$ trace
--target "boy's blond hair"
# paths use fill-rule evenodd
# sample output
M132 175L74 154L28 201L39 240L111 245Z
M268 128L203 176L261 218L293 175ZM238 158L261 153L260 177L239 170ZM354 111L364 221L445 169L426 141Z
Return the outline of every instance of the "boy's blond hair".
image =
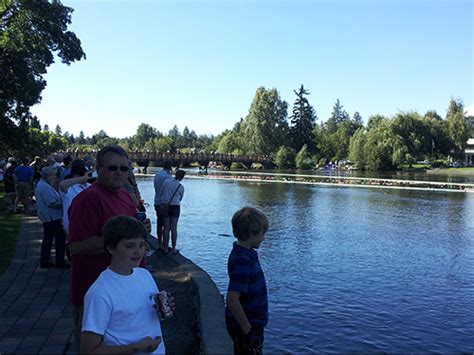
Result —
M232 223L233 233L235 237L239 240L243 241L247 241L252 236L257 235L262 232L265 233L268 229L269 224L267 219L265 215L260 211L254 208L250 207L244 207L235 213L232 219Z

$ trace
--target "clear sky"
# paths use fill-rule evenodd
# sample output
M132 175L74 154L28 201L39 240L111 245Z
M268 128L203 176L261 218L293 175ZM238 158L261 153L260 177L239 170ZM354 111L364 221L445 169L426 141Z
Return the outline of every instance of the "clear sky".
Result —
M68 66L58 61L49 68L42 103L33 107L32 112L52 130L58 123L63 130L77 135L81 129L89 136L103 129L111 136L124 137L133 135L140 123L147 123L166 133L176 124L181 131L186 125L198 134L218 134L246 116L257 87L276 88L289 106L289 115L295 98L294 90L303 84L310 93L309 100L315 109L319 122L327 121L337 97L351 116L357 110L365 120L372 114L394 115L399 111L415 110L423 114L432 108L444 117L451 97L460 98L467 107L474 103L473 84L474 80L473 61L473 0L401 0L395 1L373 0L312 0L186 0L150 1L136 0L62 0L63 4L75 8L70 28L81 40L87 59Z

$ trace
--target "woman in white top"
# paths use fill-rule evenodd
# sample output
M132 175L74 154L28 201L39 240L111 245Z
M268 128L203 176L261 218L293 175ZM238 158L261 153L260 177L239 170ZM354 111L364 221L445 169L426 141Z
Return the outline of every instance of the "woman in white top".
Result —
M59 185L60 189L61 196L63 201L63 222L64 228L67 233L68 227L69 222L68 213L69 208L73 200L78 194L91 185L88 181L92 181L92 172L88 172L84 161L79 159L73 161L71 167L71 171L70 175L66 176L65 180L61 181Z
M180 184L186 173L184 170L177 170L175 177L175 179L168 179L164 181L160 191L160 200L161 204L169 204L168 215L162 215L164 224L163 235L163 249L165 253L168 253L169 235L171 230L172 250L173 255L179 252L176 248L177 236L177 225L180 213L180 203L184 195L184 186Z

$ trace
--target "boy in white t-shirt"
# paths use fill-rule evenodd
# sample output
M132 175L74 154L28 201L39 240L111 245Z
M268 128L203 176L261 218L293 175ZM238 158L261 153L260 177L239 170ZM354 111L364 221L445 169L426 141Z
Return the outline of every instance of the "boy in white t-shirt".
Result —
M146 251L146 240L147 232L142 222L130 216L117 216L110 219L105 225L103 231L104 246L106 251L111 257L111 264L98 278L86 293L85 299L81 338L81 353L85 354L96 353L143 353L164 354L165 350L158 313L155 307L155 296L159 291L154 279L147 269L138 267Z

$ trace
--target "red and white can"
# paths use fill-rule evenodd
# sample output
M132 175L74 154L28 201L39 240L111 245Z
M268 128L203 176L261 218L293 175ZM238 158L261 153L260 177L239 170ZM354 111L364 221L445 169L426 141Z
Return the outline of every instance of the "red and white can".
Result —
M170 305L169 300L169 296L167 291L162 291L156 294L156 300L160 317L164 319L173 317L173 312Z

